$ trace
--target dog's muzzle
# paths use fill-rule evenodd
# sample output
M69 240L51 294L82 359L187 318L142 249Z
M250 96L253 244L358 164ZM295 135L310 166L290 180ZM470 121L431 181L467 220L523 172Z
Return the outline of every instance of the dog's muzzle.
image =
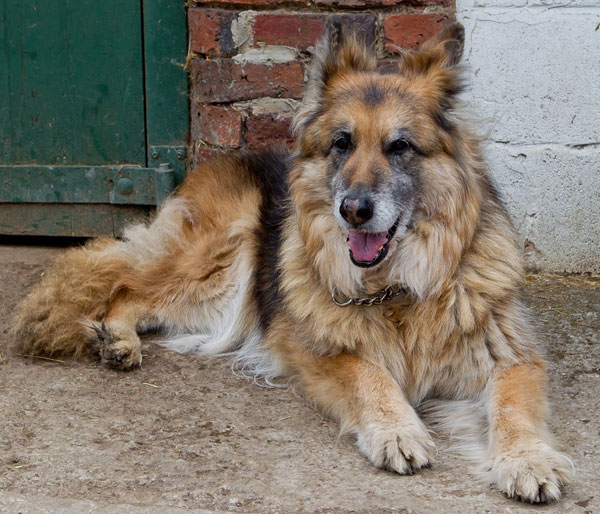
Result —
M353 263L360 267L371 267L380 263L386 256L389 250L389 242L393 237L399 225L400 218L398 217L392 227L386 232L370 232L359 229L350 229L347 241L350 250L350 257Z

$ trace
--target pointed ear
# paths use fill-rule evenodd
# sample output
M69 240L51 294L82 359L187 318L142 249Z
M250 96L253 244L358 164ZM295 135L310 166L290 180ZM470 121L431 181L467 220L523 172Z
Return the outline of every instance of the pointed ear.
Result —
M464 82L459 63L463 52L465 35L463 26L459 23L453 23L445 28L437 35L425 42L419 51L403 50L399 67L399 73L421 83L421 91L432 102L431 108L436 105L436 109L447 110L454 106L457 95L463 90Z
M376 58L373 52L368 48L363 40L359 40L354 33L348 34L339 20L330 17L327 22L324 35L318 42L313 59L309 68L309 79L321 82L324 86L337 75L353 71L371 71L375 69L376 63Z
M437 35L425 42L422 48L422 52L427 53L434 53L439 54L445 68L451 68L457 65L460 61L464 50L465 32L463 25L459 23L452 23L446 27Z
M354 34L347 34L339 20L330 17L327 22L324 34L318 42L308 70L308 79L305 89L302 105L294 120L294 132L298 136L320 111L322 97L327 87L334 78L349 72L358 71L373 71L376 66L376 57L373 51L368 47L364 41L358 39Z
M465 39L464 27L459 23L453 23L445 28L438 34L425 42L418 52L406 49L401 52L400 70L402 74L410 76L425 75L434 70L450 70L457 66L461 59L464 48L464 37Z

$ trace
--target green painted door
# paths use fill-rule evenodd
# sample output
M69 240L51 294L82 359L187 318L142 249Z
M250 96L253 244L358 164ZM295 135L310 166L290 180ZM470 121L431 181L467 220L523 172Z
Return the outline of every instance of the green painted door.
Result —
M185 170L185 145L189 122L187 77L184 67L187 48L185 3L174 0L0 0L0 234L57 235L87 236L96 235L118 235L126 222L146 215L182 180Z

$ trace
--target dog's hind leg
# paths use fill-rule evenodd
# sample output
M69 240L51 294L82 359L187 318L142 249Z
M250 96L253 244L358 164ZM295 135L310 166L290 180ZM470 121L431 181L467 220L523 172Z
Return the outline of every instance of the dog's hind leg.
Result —
M105 238L90 241L82 248L71 249L45 272L42 279L18 305L10 332L14 350L21 354L55 356L77 356L89 355L97 346L99 336L104 340L108 337L101 329L117 284L125 277L136 275L139 269L144 269L176 252L180 241L184 240L184 228L190 217L185 201L175 198L167 200L153 223L130 226L126 231L122 241Z
M146 327L160 328L167 333L165 346L181 351L200 351L206 353L220 353L230 350L255 324L255 309L248 296L252 270L253 231L244 230L240 233L230 228L228 230L199 233L191 240L163 258L149 261L122 275L115 284L104 319L97 323L89 323L92 346L105 365L118 369L129 370L141 364L141 344L137 331Z
M121 369L129 369L141 363L140 341L136 331L145 328L165 328L170 348L181 351L199 350L213 354L231 350L247 334L255 329L256 314L249 295L254 274L258 244L257 235L261 206L265 200L256 178L244 159L224 158L202 166L189 175L176 196L166 200L153 223L127 227L122 241L107 239L89 242L85 248L70 251L52 267L17 309L11 335L15 349L23 355L83 355L95 352L109 365Z
M88 330L90 343L92 347L92 351L100 357L102 363L115 369L128 370L141 365L142 358L141 349L141 342L137 332L138 327L143 324L143 320L151 317L151 307L140 298L134 298L133 295L121 294L110 303L105 319L101 322L91 322L83 324Z

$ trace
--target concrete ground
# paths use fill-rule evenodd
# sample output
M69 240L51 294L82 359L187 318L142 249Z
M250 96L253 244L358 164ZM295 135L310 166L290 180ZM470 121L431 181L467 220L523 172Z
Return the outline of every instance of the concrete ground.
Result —
M549 355L553 412L551 424L561 447L573 458L578 480L566 489L562 502L548 506L524 506L477 482L469 472L468 464L448 452L448 443L442 439L436 465L408 478L373 468L346 437L338 439L336 424L317 413L290 390L263 388L232 373L226 360L176 355L150 344L146 346L143 368L129 373L114 372L92 362L56 362L9 355L6 334L14 304L39 277L47 263L63 249L0 245L0 513L110 513L247 512L268 513L403 512L497 513L501 512L600 513L600 280L585 277L530 276L525 292L526 300L536 313Z

